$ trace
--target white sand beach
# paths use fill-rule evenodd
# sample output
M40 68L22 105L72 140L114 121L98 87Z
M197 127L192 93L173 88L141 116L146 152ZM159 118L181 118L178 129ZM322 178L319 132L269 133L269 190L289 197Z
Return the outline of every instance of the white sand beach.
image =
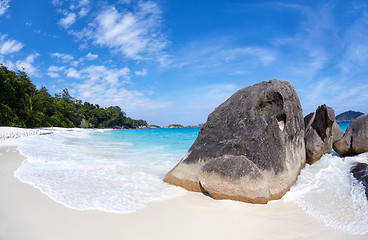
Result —
M204 194L188 192L183 196L151 203L150 205L135 212L124 214L111 213L99 211L83 211L71 209L54 201L31 185L23 183L14 177L14 173L25 158L18 152L16 142L8 137L0 140L0 236L0 240L42 240L75 239L82 240L107 239L111 240L118 239L309 239L362 239L368 239L368 234L360 235L348 234L326 226L312 217L306 214L294 204L281 201L274 201L266 205L257 205L225 200L225 201L214 200ZM7 132L8 136L18 136L32 134L38 134L37 130L17 130L6 128L1 128L2 133Z

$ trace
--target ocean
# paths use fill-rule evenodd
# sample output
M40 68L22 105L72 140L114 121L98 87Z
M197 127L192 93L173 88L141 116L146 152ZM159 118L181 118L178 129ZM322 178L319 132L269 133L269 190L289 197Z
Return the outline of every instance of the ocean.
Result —
M50 135L36 135L22 139L19 151L28 158L15 173L15 176L22 181L31 184L54 200L74 209L85 210L98 210L121 213L131 212L146 206L151 202L181 195L185 193L183 189L167 184L162 181L166 173L176 165L193 143L197 136L200 129L132 129L110 130L85 130L55 131Z
M54 200L70 208L81 210L98 210L117 213L126 213L135 211L148 205L152 202L183 195L187 190L164 183L162 179L182 158L198 136L200 128L186 128L184 129L133 129L111 130L74 130L66 131L54 130L53 134L31 136L21 139L21 144L18 149L27 158L15 173L17 178L34 186ZM363 234L368 232L368 202L364 194L363 186L353 178L349 171L353 162L368 162L368 152L354 157L343 158L333 152L322 157L320 161L312 165L307 165L302 171L296 183L280 201L295 203L304 211L328 226L353 234ZM342 129L346 131L347 123L339 123Z

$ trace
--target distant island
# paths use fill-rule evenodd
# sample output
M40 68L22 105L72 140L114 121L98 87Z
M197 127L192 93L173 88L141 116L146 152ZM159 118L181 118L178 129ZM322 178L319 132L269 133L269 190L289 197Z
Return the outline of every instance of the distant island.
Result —
M36 128L41 127L57 127L72 128L76 127L87 128L138 128L148 126L146 120L136 120L126 116L126 113L118 106L112 106L105 108L101 107L97 104L93 104L71 97L67 88L64 89L61 94L56 94L52 97L44 85L39 89L32 83L28 75L23 71L13 71L0 64L0 126Z
M356 112L356 111L349 110L349 111L344 112L336 116L336 120L337 122L352 121L354 120L360 116L364 114L365 113L360 112Z

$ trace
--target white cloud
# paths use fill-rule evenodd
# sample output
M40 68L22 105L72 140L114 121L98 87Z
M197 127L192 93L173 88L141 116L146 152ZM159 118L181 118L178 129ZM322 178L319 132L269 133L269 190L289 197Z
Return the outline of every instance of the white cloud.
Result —
M348 110L356 110L360 111L367 112L366 102L368 95L368 83L358 83L350 84L352 83L351 79L340 79L328 77L318 81L314 84L308 87L307 91L299 93L304 112L304 115L314 111L318 106L322 104L326 104L334 108L336 113L342 112Z
M98 66L93 65L88 67L81 70L81 71L90 82L95 83L99 81L101 81L111 85L118 85L122 83L128 83L130 79L128 75L130 71L127 67L119 69L114 69L106 68L106 67L102 65ZM123 79L122 81L120 80Z
M55 72L64 70L64 66L59 67L55 66L50 66L48 69L48 71L51 71Z
M76 14L74 13L65 13L65 17L60 19L58 23L58 24L64 28L68 28L73 24L75 23L76 19Z
M54 66L50 66L48 69L48 75L52 78L59 78L60 76L59 72L63 71L65 67L64 66L60 67Z
M59 20L58 23L60 26L66 29L70 28L77 20L79 18L77 17L82 18L87 16L91 9L89 5L89 0L71 0L67 1L57 0L52 0L52 4L56 7L57 13L63 15Z
M80 0L78 6L79 8L84 7L89 5L89 0Z
M0 54L0 58L1 62L3 62L5 66L6 66L11 69L16 70L17 70L14 63L8 60L5 60Z
M9 4L10 0L0 0L0 16L4 15L9 7Z
M51 55L51 56L56 58L60 61L64 63L70 63L74 58L73 56L69 54L57 53L53 53L49 55Z
M31 76L40 76L39 72L38 71L37 67L33 66L34 60L40 55L37 53L35 53L30 55L24 60L18 60L15 64L16 69L20 70L24 70L23 69Z
M96 60L98 57L98 55L90 53L89 52L86 56L86 59L92 61L92 60Z
M342 39L344 39L346 47L345 52L344 52L339 65L342 71L347 74L351 73L355 73L361 71L367 67L368 61L368 48L367 44L368 40L368 15L364 14L352 24L345 33Z
M74 68L71 68L67 69L65 73L66 73L67 77L78 79L81 79L82 77L80 73Z
M146 76L147 74L147 69L143 69L142 71L135 71L135 74L138 76Z
M102 82L106 84L109 84L113 86L120 85L125 83L129 83L130 79L129 77L130 71L128 67L120 68L108 68L102 65L90 65L90 66L77 70L76 68L72 67L65 70L64 72L68 77L78 79L83 79L88 80L89 84L94 84L98 82ZM55 69L59 71L64 69L52 67L51 71L55 72Z
M83 7L78 13L80 18L87 16L88 12L89 14L90 9L86 7Z
M8 39L7 41L6 37L7 39L7 35L1 35L0 33L0 54L6 55L4 54L9 54L20 51L23 48L24 44L15 40Z
M208 39L201 41L196 41L188 44L178 51L174 60L172 66L181 68L188 67L199 70L204 71L204 70L213 72L216 71L228 71L233 72L241 70L245 71L250 68L253 69L260 67L268 66L276 62L278 55L277 51L268 47L256 46L237 46L230 38L218 38L214 39Z
M112 87L108 84L97 82L93 84L86 80L86 82L82 84L77 86L77 91L79 94L81 99L94 103L99 103L100 105L105 107L115 105L119 106L130 116L136 118L145 118L145 116L152 114L157 114L158 111L167 111L172 108L173 104L172 102L164 101L159 101L151 99L146 97L142 92L134 90L130 90L125 87Z
M130 59L140 59L160 61L163 55L167 55L164 51L168 43L165 35L161 33L161 17L162 11L155 2L145 2L141 1L134 7L135 11L130 12L126 10L119 10L111 5L99 12L93 23L89 24L89 26L78 32L74 31L69 31L80 40L86 41L91 40L95 44L103 47L107 47L114 51L120 52Z
M163 101L159 101L148 98L143 92L126 88L130 79L129 75L131 74L129 68L111 68L101 65L93 65L79 69L72 68L64 69L64 73L71 78L77 79L72 90L74 90L79 99L93 103L97 103L101 106L105 107L118 105L130 116L143 118L148 114L157 114L157 111L168 111L173 106L173 102ZM49 67L50 72L56 72L63 70L62 68L54 66Z
M122 4L130 4L131 2L131 0L119 0L118 2Z
M49 72L47 73L49 77L50 76L52 78L59 78L60 76L60 74L56 72Z
M72 61L70 64L75 67L77 67L78 66L80 62L78 61Z
M61 6L63 1L61 0L52 0L52 4L55 6Z

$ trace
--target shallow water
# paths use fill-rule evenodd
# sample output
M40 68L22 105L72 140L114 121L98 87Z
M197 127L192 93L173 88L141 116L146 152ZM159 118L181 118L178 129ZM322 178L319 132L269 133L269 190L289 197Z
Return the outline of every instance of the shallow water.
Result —
M138 129L136 130L120 130L98 131L89 130L67 131L56 131L53 135L41 136L35 136L24 138L19 149L22 154L28 157L14 174L22 181L31 184L53 199L69 207L82 210L93 209L114 212L131 212L148 205L152 201L173 197L183 194L186 190L166 184L162 180L166 173L176 165L193 143L200 129Z
M364 153L357 156L343 158L333 151L332 154L326 154L318 161L312 165L307 164L301 172L295 185L291 187L290 191L286 193L282 200L288 202L294 202L308 214L314 217L326 225L343 231L348 233L359 234L363 234L368 232L368 202L366 197L364 187L353 176L350 172L352 165L357 162L363 162L368 163L368 153ZM339 122L338 124L344 133L351 122Z
M344 158L334 155L328 154L324 156L318 161L312 165L308 164L301 172L295 185L285 195L282 199L287 202L294 202L304 211L308 214L314 217L326 225L343 231L348 233L359 234L363 234L368 232L368 203L363 186L354 178L350 172L350 168L354 162L364 162L368 163L368 152L354 157L348 157Z

